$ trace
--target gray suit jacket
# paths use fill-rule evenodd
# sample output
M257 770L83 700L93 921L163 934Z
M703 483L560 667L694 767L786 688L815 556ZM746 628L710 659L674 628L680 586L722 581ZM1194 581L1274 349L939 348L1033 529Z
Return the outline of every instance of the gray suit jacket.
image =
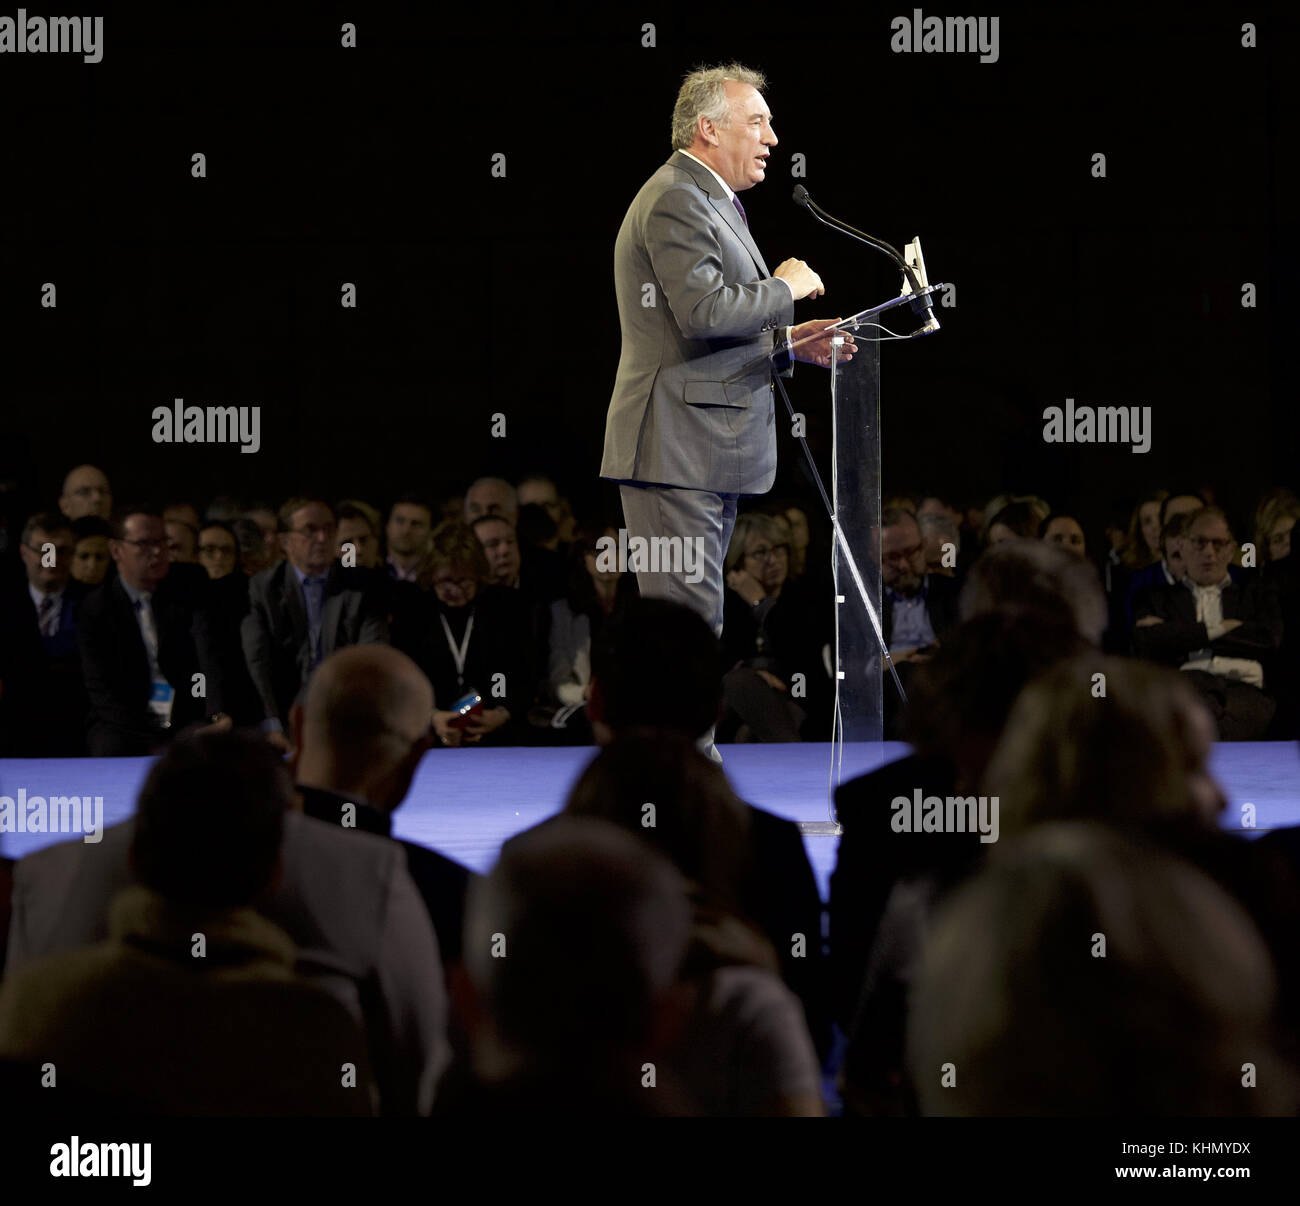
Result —
M249 610L241 624L241 640L249 674L259 695L266 718L278 718L286 728L289 709L309 677L311 656L307 608L296 575L287 559L253 576L249 584ZM328 571L321 616L321 659L348 644L389 643L387 619L379 613L378 602L368 591L369 580L362 570L343 569L335 562Z
M638 192L622 223L615 246L615 280L623 346L608 414L601 476L615 480L662 484L726 493L759 494L772 488L776 468L775 413L770 356L776 330L792 323L794 308L790 288L771 274L736 208L710 170L677 151Z
M426 908L407 870L402 845L367 833L350 832L295 812L285 814L281 885L259 911L289 934L298 948L298 968L345 1003L366 1028L384 1113L429 1113L437 1082L449 1058L446 1030L448 1005L438 945ZM19 861L14 869L7 974L38 957L89 945L106 939L109 901L132 880L128 854L135 825L133 819L105 829L100 844L88 844L79 839L50 846Z

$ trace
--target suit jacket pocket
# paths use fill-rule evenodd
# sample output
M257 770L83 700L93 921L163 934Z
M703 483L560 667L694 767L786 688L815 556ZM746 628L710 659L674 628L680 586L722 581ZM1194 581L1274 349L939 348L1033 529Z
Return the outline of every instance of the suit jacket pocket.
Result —
M735 382L701 381L688 381L683 384L683 396L686 403L693 406L744 408L752 405L753 397L752 389L746 384Z

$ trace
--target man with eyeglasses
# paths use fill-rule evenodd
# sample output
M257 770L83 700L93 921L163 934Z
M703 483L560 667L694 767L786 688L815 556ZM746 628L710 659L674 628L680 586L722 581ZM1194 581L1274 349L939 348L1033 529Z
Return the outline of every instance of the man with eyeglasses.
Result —
M389 643L388 621L363 569L343 568L338 559L337 525L332 509L321 500L297 496L284 504L278 516L279 539L286 559L255 575L249 583L249 611L242 622L241 638L248 671L262 703L261 729L272 743L287 751L290 746L286 735L289 711L317 664L338 648L353 644Z
M95 515L106 520L110 518L112 510L112 493L107 475L96 466L85 464L74 468L66 476L59 502L60 511L69 519L75 520L87 515Z
M1136 601L1135 653L1184 671L1214 714L1221 740L1260 740L1266 735L1277 707L1272 684L1266 684L1266 671L1281 643L1283 624L1279 604L1271 585L1255 578L1234 582L1228 571L1237 546L1225 513L1217 507L1203 507L1190 517L1182 543L1184 577L1180 583L1150 587Z
M0 595L0 751L7 756L84 756L86 704L75 630L80 604L89 590L69 577L76 542L71 523L60 513L40 513L29 518L20 535L20 556L26 576L6 584Z
M141 505L128 507L112 519L109 550L118 574L91 593L83 604L77 630L85 686L91 702L87 745L90 756L138 756L154 753L189 724L204 724L223 729L232 726L223 704L224 678L218 646L212 634L207 574L196 564L171 564L164 518L155 508Z

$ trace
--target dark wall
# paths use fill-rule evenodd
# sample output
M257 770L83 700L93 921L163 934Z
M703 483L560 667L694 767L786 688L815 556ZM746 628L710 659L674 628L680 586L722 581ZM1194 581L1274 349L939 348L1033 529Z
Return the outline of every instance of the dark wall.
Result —
M1243 514L1266 485L1295 483L1295 331L1294 17L1276 9L999 8L999 56L891 53L890 20L915 6L840 6L830 29L799 7L574 10L478 8L452 19L430 5L169 7L106 14L104 60L93 66L67 56L0 56L5 168L0 198L0 297L4 318L0 477L17 484L22 507L51 500L67 467L86 458L107 468L119 497L282 496L304 490L385 500L412 486L449 493L480 471L550 467L582 508L596 506L604 413L619 353L611 243L636 188L669 155L669 115L681 73L699 62L737 58L767 71L778 143L767 182L745 195L751 225L770 265L797 254L824 276L827 298L798 306L801 317L846 313L897 292L888 263L818 227L791 203L790 154L806 156L806 186L826 208L898 245L920 234L931 277L958 287L938 337L882 349L884 467L887 490L939 481L960 495L1031 489L1098 519L1108 503L1159 482L1208 481ZM262 451L154 444L151 411L178 396L193 404L262 406ZM1042 410L1069 397L1093 405L1151 405L1153 450L1044 445ZM802 367L792 388L823 456L824 374ZM785 441L779 490L807 492L792 443ZM339 48L341 21L358 21L358 49ZM1259 48L1242 48L1241 20L1257 21ZM357 284L358 309L339 307L342 282ZM39 305L44 281L58 285L57 309ZM190 177L193 152L207 154L207 179ZM1258 285L1258 308L1240 306L1244 281ZM1106 179L1089 174L1094 152L1107 155ZM507 439L491 438L493 413L506 415ZM507 155L505 179L490 176L495 152ZM656 47L641 46L644 21L655 22Z

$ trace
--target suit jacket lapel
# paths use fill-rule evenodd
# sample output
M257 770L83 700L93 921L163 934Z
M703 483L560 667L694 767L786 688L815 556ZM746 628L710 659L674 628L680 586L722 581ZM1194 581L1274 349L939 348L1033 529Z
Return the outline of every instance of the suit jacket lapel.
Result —
M710 170L681 153L676 153L669 162L689 172L708 196L714 209L746 248L753 259L763 278L772 276L750 232L733 201L729 199L719 183Z

